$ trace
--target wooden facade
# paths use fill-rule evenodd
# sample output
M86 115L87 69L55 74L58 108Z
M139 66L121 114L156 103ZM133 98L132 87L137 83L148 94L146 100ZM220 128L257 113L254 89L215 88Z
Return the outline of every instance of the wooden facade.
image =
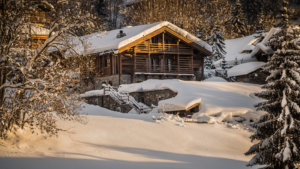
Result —
M203 77L203 62L204 57L210 54L207 50L203 48L199 45L189 40L166 27L164 27L119 49L117 54L112 53L106 54L96 55L95 63L96 73L98 77L102 77L116 75L130 75L131 79L131 82L138 82L139 77L143 76L144 79L153 78L176 78L193 79L195 76L197 80L201 80Z

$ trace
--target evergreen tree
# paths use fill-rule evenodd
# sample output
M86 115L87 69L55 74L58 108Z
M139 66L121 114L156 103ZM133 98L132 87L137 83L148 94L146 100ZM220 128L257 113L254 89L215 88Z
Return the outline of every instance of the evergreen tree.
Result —
M245 16L246 16L249 23L254 24L257 19L257 17L258 17L261 10L262 2L261 0L243 0L243 9L245 9Z
M266 79L268 83L262 87L266 90L256 95L263 99L267 100L257 105L258 109L268 112L254 125L257 130L254 135L251 136L252 140L256 139L260 141L251 147L245 155L256 154L251 160L248 165L250 166L257 165L266 165L265 168L276 169L294 169L296 164L300 162L300 156L299 152L300 142L300 65L300 42L299 40L300 36L299 27L292 28L288 28L287 2L284 0L284 11L282 15L281 30L270 42L272 47L276 51L269 61L268 61L266 69L270 74Z
M221 66L223 70L226 70L227 66L227 60L226 62L225 57L222 58Z
M217 60L224 58L225 53L226 55L225 46L225 42L222 32L220 32L218 26L214 31L213 35L212 35L208 40L210 43L212 47L212 59L216 61Z
M108 7L108 5L106 1L107 0L96 0L95 2L95 6L98 16L105 18L108 17L109 13L107 5Z
M226 62L225 57L223 57L222 59L221 66L222 70L223 68L223 74L226 78L227 76L227 60Z
M123 15L121 11L122 11L124 7L123 2L122 0L95 0L95 5L96 11L99 17L104 21L105 25L105 29L108 30L116 29L121 27L121 24Z
M236 56L234 63L234 65L238 65L238 61Z
M212 56L207 56L204 61L205 67L207 69L211 69L212 67L213 62L212 61Z
M233 7L231 19L229 23L230 24L232 25L233 29L233 33L234 33L238 36L242 36L246 35L248 31L247 30L246 21L244 13L241 5L240 0L236 0L236 3L234 5L234 9Z

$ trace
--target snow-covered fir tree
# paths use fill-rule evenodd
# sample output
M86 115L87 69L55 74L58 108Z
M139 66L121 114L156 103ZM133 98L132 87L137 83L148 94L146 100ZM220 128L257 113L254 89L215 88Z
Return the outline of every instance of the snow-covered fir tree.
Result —
M300 156L299 152L300 142L300 65L300 27L288 27L287 3L284 0L284 11L282 15L282 23L281 30L270 42L272 47L275 52L268 62L266 68L266 70L271 74L266 79L268 83L262 87L266 90L256 95L267 100L257 105L258 109L268 112L254 125L257 130L251 137L252 140L256 139L260 141L251 147L246 154L247 155L255 154L255 155L248 164L249 166L258 165L265 165L265 168L276 169L294 169L296 164L300 162Z
M234 65L238 65L238 60L236 56L234 63Z
M211 69L212 68L213 60L212 62L212 58L213 57L209 56L207 57L206 57L204 61L205 67L205 69Z
M227 60L226 62L225 57L223 57L221 63L221 67L223 71L223 74L226 78L227 76Z
M212 60L216 61L217 60L224 58L225 53L226 55L225 46L225 42L222 32L219 31L218 26L214 31L214 32L208 40L210 43L212 47Z
M222 58L221 66L223 70L226 70L227 68L227 60L226 62L225 57Z

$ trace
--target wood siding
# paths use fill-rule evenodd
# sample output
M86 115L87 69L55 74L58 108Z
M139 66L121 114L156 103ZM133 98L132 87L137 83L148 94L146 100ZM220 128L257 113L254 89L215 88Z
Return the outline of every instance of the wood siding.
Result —
M96 63L96 72L101 76L108 76L118 74L120 69L120 74L126 74L131 75L132 79L131 81L134 81L135 75L140 74L146 73L148 75L154 74L155 75L186 75L190 77L197 73L197 75L201 77L196 79L202 79L203 73L203 59L206 54L190 45L190 44L186 42L186 39L182 40L173 34L165 30L160 30L158 34L153 34L154 36L139 42L132 46L126 50L122 50L122 52L117 54L106 54L97 56Z

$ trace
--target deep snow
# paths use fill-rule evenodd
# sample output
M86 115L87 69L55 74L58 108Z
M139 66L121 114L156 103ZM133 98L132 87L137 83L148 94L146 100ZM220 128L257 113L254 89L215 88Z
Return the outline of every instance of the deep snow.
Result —
M250 158L243 155L252 144L249 138L251 132L238 127L234 129L223 120L231 120L239 115L249 115L249 112L254 112L253 104L260 101L250 93L261 91L261 86L243 83L229 83L217 78L203 82L172 80L157 81L153 80L144 82L143 87L151 87L150 81L154 88L159 83L173 87L192 97L201 97L203 106L201 113L196 114L199 118L205 115L211 119L215 118L215 123L211 124L187 123L175 116L154 113L141 115L135 114L124 114L112 111L96 106L85 104L81 111L83 123L59 121L59 126L64 130L60 132L58 137L49 137L33 134L26 130L18 130L18 136L11 134L8 140L0 144L0 156L1 169L19 168L26 169L54 168L75 169L97 169L101 168L124 169L141 169L164 168L180 169L184 168L191 169L197 168L202 169L243 169ZM259 114L251 114L256 119Z

